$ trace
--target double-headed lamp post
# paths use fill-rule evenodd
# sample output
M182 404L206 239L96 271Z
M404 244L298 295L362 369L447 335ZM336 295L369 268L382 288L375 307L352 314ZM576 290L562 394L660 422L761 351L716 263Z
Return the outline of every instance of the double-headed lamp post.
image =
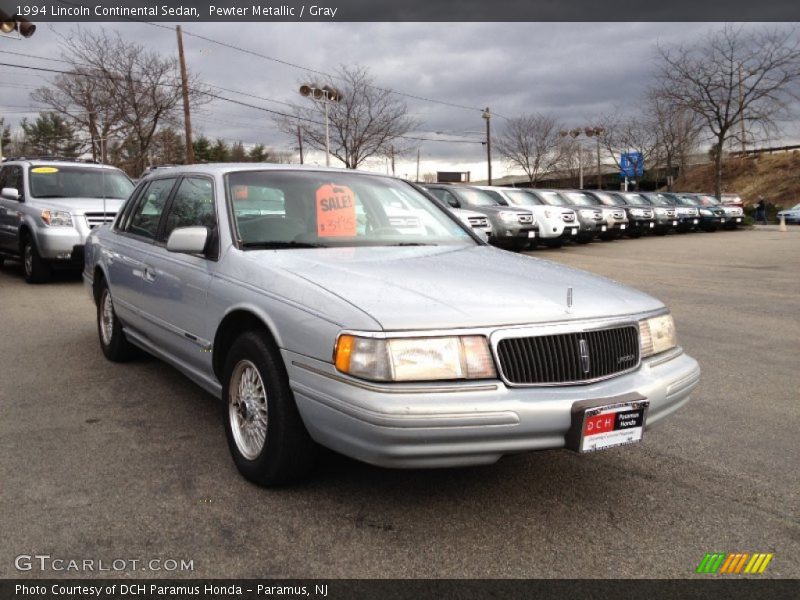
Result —
M328 103L332 101L337 102L341 101L341 92L333 87L327 85L320 87L315 83L301 85L299 89L300 94L305 97L311 96L315 100L322 100L325 108L325 130L326 152L326 166L330 167L330 151L329 128L329 112Z
M600 137L605 131L604 127L595 126L593 127L586 127L583 129L577 128L567 131L560 131L559 134L563 137L569 136L576 140L582 134L589 138L595 137L596 141L597 171L597 188L602 190L602 181L600 155ZM583 176L583 155L579 148L578 156L579 160L579 186L581 190L584 187Z

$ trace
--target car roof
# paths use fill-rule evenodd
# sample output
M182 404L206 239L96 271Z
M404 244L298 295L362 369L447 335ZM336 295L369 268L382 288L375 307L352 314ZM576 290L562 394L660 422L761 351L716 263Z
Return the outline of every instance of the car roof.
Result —
M288 171L297 171L343 173L352 173L361 176L367 176L396 179L402 181L406 181L401 178L379 173L334 167L324 167L320 166L276 163L249 163L207 163L187 165L172 165L168 168L156 168L141 178L148 179L161 175L170 176L189 173L194 174L223 175L230 172L253 171L268 171L273 170Z
M53 158L52 159L44 158L30 158L21 157L17 158L9 158L0 163L0 166L15 164L24 164L32 166L42 165L53 166L71 166L84 168L120 170L112 165L89 161Z

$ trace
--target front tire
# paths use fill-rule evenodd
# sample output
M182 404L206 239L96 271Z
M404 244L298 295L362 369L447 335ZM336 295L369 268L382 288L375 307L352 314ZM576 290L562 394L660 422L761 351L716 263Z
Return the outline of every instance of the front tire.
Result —
M121 323L117 317L110 291L107 285L103 280L97 304L97 323L101 349L108 360L115 362L123 362L129 359L134 354L135 350L125 336Z
M252 482L262 486L274 486L304 477L315 466L316 446L306 430L297 408L282 359L275 344L258 333L248 332L239 337L232 346L225 360L223 384L223 397L226 407L226 437L235 464L242 475Z
M40 255L35 243L32 238L28 236L24 240L22 246L22 259L24 276L26 281L31 284L44 283L50 280L51 276L51 271L50 267Z

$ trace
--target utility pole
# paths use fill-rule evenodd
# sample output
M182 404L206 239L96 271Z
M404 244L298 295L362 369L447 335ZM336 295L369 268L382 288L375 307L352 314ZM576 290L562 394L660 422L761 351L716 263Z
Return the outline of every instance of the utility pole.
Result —
M486 137L487 155L488 185L492 185L492 176L491 153L491 142L490 121L491 117L490 108L486 107L482 116L486 121Z
M299 124L297 127L298 144L299 150L300 165L304 164L303 148L302 141L302 137L301 128Z
M192 135L190 111L189 100L188 79L184 55L181 26L179 24L176 28L181 76L183 101L186 145L186 164L194 164L195 160L194 152L192 142Z
M395 176L395 154L393 145L390 146L391 166L391 171L393 176Z
M420 159L420 150L419 147L417 151L416 170L416 180L415 178L416 183L419 183Z

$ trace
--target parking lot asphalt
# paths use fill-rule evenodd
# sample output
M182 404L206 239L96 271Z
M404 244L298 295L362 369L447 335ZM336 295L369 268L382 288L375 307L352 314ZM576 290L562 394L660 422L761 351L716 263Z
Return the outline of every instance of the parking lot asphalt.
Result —
M738 231L627 240L536 251L528 254L587 269L637 287L663 300L673 310L682 347L699 361L704 374L691 402L661 426L646 433L642 444L586 455L555 451L510 456L491 466L465 469L393 471L368 466L332 453L324 454L314 478L290 488L267 491L249 484L236 472L225 443L222 406L176 371L152 357L121 365L105 361L97 343L94 306L77 278L65 277L41 287L24 284L18 265L7 262L0 275L0 577L93 576L92 572L17 571L14 557L31 553L76 560L193 560L193 570L174 573L142 567L93 575L137 577L477 577L691 577L706 552L772 552L775 556L762 577L800 577L800 397L797 374L800 367L800 233Z

